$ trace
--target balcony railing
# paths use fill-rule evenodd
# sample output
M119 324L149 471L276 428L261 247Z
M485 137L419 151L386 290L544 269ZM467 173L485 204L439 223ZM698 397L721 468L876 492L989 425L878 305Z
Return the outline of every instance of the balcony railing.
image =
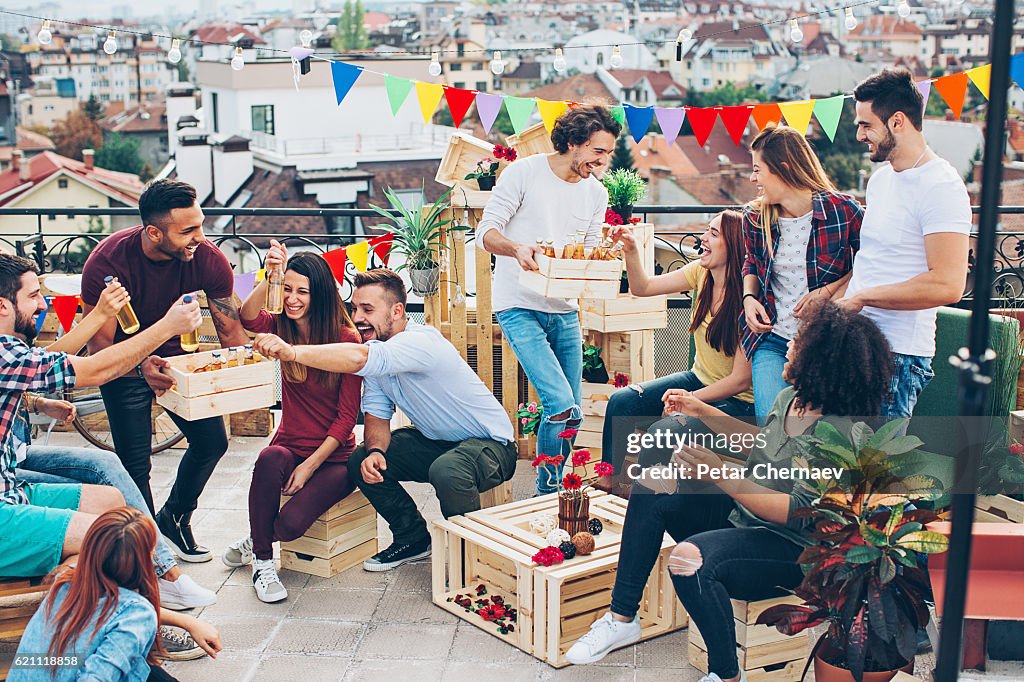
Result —
M244 134L250 137L253 148L287 156L337 154L351 154L375 152L387 152L429 148L443 149L456 129L447 126L433 125L417 130L411 130L401 134L368 134L342 135L329 137L297 138L284 139L261 131L248 131Z

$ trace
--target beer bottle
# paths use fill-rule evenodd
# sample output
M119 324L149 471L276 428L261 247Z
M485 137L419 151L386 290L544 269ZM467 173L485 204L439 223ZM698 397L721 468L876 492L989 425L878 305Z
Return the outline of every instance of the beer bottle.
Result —
M126 334L132 334L136 332L140 329L140 323L130 303L128 301L123 308L115 314L122 331ZM104 285L108 284L113 280L113 276L108 276L104 278Z

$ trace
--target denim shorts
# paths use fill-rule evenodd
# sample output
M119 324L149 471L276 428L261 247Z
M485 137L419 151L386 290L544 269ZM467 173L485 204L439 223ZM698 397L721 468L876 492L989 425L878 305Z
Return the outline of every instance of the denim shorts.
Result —
M0 546L3 550L0 554L0 577L34 577L46 575L61 563L65 538L71 518L81 504L82 484L27 484L24 489L29 499L29 504L0 503Z

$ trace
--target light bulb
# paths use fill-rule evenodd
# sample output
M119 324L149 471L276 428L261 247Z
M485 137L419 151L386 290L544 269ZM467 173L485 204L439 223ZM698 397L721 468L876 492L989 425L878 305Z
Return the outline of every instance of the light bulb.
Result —
M236 71L240 71L245 67L245 62L242 47L236 47L233 58L231 60L230 64L232 69Z
M679 32L678 39L677 37L678 42L687 42L693 39L693 31L689 28L684 28Z
M107 38L104 42L102 47L104 52L109 55L113 55L117 50L117 43L114 31L110 31Z
M182 54L180 48L180 39L173 39L171 47L167 54L167 59L170 63L175 64L179 63L182 57Z
M310 47L313 39L313 35L311 31L307 29L305 29L300 32L299 37L300 42L303 47Z
M897 14L902 18L906 18L910 16L911 12L911 8L907 0L900 0L897 6Z
M564 72L567 68L567 62L564 56L561 48L555 48L555 55L553 61L553 68L559 72Z
M790 35L792 42L797 43L802 42L804 35L796 19L790 19Z
M38 41L40 44L47 45L51 43L52 39L51 24L50 20L44 20L43 25L37 36Z
M431 54L431 61L428 67L428 73L432 76L436 77L441 75L442 71L441 65L439 61L439 55L436 51Z
M502 60L502 55L500 51L495 51L492 59L490 62L490 70L495 75L502 75L505 69L505 64Z
M849 31L853 31L857 25L857 21L853 13L853 9L848 7L845 11L845 28Z
M621 68L623 64L623 58L619 46L615 45L613 48L612 54L610 58L609 63L612 68Z

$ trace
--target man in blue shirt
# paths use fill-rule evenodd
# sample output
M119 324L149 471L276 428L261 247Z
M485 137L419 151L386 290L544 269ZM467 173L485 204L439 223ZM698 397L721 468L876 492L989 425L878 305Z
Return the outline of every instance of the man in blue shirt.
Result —
M480 493L511 479L515 471L517 452L512 424L501 405L455 349L437 329L408 321L406 314L406 290L401 278L389 269L377 269L356 275L352 317L365 343L343 343L314 346L293 346L272 335L257 335L256 348L264 355L330 372L353 373L363 377L364 443L348 458L349 474L393 531L393 544L362 564L366 571L385 571L431 554L428 528L414 501L401 485L401 481L429 482L434 486L445 518L480 509ZM390 420L398 406L415 425L391 431Z

